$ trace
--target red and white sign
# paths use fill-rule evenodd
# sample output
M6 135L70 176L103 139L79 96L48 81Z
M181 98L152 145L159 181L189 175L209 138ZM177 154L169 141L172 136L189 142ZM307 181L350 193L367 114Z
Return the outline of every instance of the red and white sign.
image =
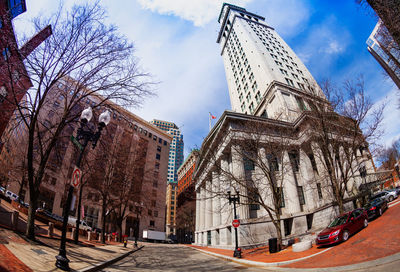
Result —
M236 228L240 226L240 222L239 219L234 219L232 222L232 226Z
M76 167L75 167L72 174L72 178L71 183L74 187L78 187L80 183L82 175L82 173L80 169Z

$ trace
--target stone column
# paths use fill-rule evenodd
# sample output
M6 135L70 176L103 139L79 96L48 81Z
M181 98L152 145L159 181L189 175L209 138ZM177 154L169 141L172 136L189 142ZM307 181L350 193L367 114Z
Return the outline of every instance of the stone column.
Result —
M302 182L301 183L303 187L303 189L305 200L305 210L313 210L318 197L317 195L315 182L314 181L314 173L311 162L308 156L305 152L304 150L300 149L300 177L302 178ZM315 196L317 197L316 199L315 200Z
M258 186L260 197L262 197L268 206L273 207L273 194L271 188L271 186L265 174L260 167L256 166L255 170L258 178L262 179L261 183ZM262 161L265 166L269 168L269 163L267 159L267 156L265 148L260 148L259 153L259 157ZM261 216L268 216L268 213L262 207L258 212L258 217ZM271 174L275 174L272 171Z
M200 192L200 196L199 211L200 215L199 226L199 230L202 231L204 230L205 226L205 190L203 186L201 185L199 188Z
M294 214L300 212L300 206L295 179L293 175L293 172L288 153L286 150L284 153L283 163L282 167L284 167L283 171L284 175L283 183L283 187L285 203L285 210L287 214Z
M200 189L199 187L196 191L196 212L195 210L196 216L195 227L195 231L199 231L200 227L200 197L201 199L200 193ZM197 239L196 240L197 242Z
M229 173L229 162L227 156L224 156L221 160L221 164L220 183L220 189L225 195L230 188L229 182L226 177L224 173ZM230 224L231 218L231 209L227 197L222 197L221 200L221 224L226 225L226 224Z
M213 214L212 212L213 220L213 226L219 226L221 223L221 202L220 193L221 195L220 182L218 172L214 171L212 173L212 185L213 195L212 204L212 208Z
M212 213L213 215L212 204L212 198L213 196L211 192L212 188L212 184L210 180L207 180L206 183L205 192L206 196L205 203L205 227L207 230L211 227L213 226L213 218Z
M232 160L232 166L231 171L235 178L239 180L243 183L245 182L245 173L242 155L241 155L239 146L234 146L234 144L231 148ZM239 219L245 219L249 217L249 210L247 205L242 205L242 203L246 203L247 201L246 197L247 193L247 189L246 187L242 185L236 184L237 188L235 189L239 190L240 196L241 194L240 200L240 204L237 210ZM234 190L232 190L232 194L236 194ZM235 184L232 185L235 186Z
M321 184L321 189L323 198L322 199L322 205L332 200L332 196L333 196L331 188L331 185L328 179L328 175L325 165L324 167L324 162L322 152L317 143L313 142L311 142L311 146L314 156L317 168L318 174L318 178L317 182Z

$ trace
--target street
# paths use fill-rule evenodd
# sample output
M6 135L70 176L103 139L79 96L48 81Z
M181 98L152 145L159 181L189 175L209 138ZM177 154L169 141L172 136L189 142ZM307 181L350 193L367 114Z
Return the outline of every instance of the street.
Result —
M136 252L126 258L107 268L101 271L113 272L120 271L201 271L238 271L242 270L251 271L266 271L261 268L249 267L204 254L187 247L175 245L156 244L154 245L146 245L143 249Z

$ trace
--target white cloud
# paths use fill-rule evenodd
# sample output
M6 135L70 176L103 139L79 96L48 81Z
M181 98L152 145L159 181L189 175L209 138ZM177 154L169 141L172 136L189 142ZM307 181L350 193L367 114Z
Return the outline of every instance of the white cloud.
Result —
M143 8L148 9L154 12L167 15L173 15L193 22L195 26L203 26L208 23L214 19L218 16L218 11L221 9L222 5L225 1L221 0L156 0L137 0ZM252 1L253 0L235 0L233 1L228 1L232 4L236 5L243 6Z
M323 51L329 54L334 54L342 52L345 49L341 46L340 46L339 42L335 40L331 40L329 44L328 43L328 47L324 50Z

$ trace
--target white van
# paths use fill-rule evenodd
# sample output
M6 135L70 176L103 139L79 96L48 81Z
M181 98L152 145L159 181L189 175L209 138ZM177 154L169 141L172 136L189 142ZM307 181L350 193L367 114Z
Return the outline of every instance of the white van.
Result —
M17 201L18 199L18 195L8 190L7 190L5 194L5 196L11 199L12 200Z
M84 220L80 220L80 224L79 228L87 231L91 231L92 229L91 227L87 225L87 224ZM76 225L77 218L70 216L68 218L68 224L72 226L73 227L77 226Z

